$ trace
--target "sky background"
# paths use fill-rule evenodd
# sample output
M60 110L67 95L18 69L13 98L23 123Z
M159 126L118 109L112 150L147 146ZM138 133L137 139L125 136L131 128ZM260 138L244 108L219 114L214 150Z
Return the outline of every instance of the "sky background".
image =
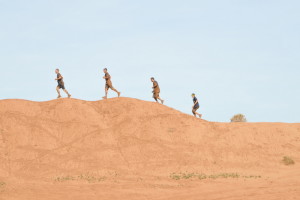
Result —
M124 96L153 101L150 77L155 77L160 85L162 98L166 100L166 105L191 115L192 102L191 93L196 93L201 107L199 111L206 120L228 122L234 114L243 113L250 122L300 122L300 0L153 0L149 1L133 0L0 0L0 99L9 99L14 98L38 101L45 101L57 98L54 68L60 68L66 87L74 98L89 100L100 100L104 93L103 67L107 67L112 77L113 84ZM111 91L108 97L116 97L115 93Z

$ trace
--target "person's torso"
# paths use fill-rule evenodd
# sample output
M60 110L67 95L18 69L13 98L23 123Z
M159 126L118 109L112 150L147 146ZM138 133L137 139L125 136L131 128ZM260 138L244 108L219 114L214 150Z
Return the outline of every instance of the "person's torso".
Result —
M195 107L199 107L199 103L196 97L193 98L194 105L197 101L197 104L193 106Z
M160 90L159 85L157 81L155 81L154 80L153 85L155 91L159 91Z
M111 77L109 73L105 73L106 81L106 82L110 82L111 80L110 81Z
M63 83L63 78L60 79L56 81L58 81L58 83ZM63 77L62 76L59 72L57 75L57 78Z

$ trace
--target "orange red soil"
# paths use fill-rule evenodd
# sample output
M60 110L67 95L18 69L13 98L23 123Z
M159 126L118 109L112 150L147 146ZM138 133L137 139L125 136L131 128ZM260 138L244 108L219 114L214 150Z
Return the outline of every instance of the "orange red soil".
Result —
M72 99L61 99L45 102L36 102L21 100L0 100L0 199L10 200L39 199L62 199L67 200L92 199L176 199L226 199L230 200L237 199L300 199L300 124L274 123L220 123L208 122L156 103L127 98L115 98L93 102ZM284 156L292 158L295 163L291 165L285 165L282 161Z

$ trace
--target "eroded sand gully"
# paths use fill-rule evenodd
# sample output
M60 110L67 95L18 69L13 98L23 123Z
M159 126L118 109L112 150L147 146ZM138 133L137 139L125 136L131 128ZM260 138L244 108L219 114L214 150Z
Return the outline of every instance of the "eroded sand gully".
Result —
M272 123L217 123L204 121L159 104L128 98L114 98L108 100L92 102L73 99L62 99L46 102L34 102L22 100L0 100L0 199L10 200L15 199L73 199L197 199L300 199L300 124ZM296 164L286 166L282 161L284 155L292 158Z

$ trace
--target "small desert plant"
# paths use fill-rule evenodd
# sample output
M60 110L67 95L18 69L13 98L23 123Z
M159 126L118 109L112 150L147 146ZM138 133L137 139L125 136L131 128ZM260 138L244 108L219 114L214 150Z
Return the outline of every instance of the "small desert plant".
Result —
M235 115L231 118L231 122L247 122L246 117L242 114L237 114Z
M95 182L100 182L106 180L106 177L104 176L97 176L92 174L86 173L87 174L82 174L78 176L68 176L70 175L58 177L54 179L55 182L59 182L72 181L86 181L90 183Z
M6 183L5 182L1 182L0 180L0 194L5 188Z
M181 175L175 174L177 173L173 173L169 176L173 179L176 180L180 180L181 179Z
M291 165L295 164L294 160L292 158L285 156L284 155L282 162L286 165Z
M194 173L183 173L182 176L183 179L187 179L195 177L197 175Z
M72 176L66 175L68 176L57 177L55 180L55 181L60 182L68 181L72 181L76 179L74 176Z
M243 178L247 179L254 178L261 178L261 176L256 176L252 175L248 176L242 176L237 173L226 173L214 174L208 175L201 173L172 173L170 176L170 178L175 180L190 179L198 178L199 180L210 179L217 179L224 178L222 179L233 178Z

